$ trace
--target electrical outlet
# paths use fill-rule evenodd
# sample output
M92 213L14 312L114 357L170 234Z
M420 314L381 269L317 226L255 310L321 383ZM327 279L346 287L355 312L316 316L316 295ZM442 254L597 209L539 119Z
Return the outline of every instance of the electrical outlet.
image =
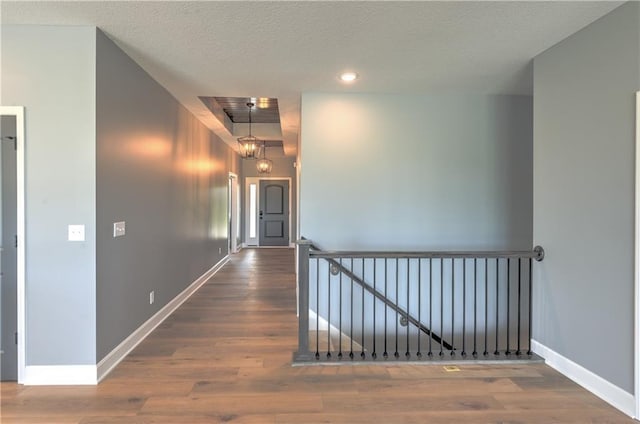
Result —
M151 291L149 294L149 303L151 306L154 302L154 291Z
M222 254L222 249L223 248L219 247L219 254Z

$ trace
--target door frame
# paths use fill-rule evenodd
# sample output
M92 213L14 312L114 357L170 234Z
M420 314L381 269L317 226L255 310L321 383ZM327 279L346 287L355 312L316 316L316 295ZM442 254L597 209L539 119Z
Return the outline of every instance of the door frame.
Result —
M239 249L238 243L237 243L240 227L239 217L241 208L240 203L240 196L238 179L238 175L230 171L228 176L229 184L228 191L229 195L228 204L229 230L229 253L237 253Z
M25 310L26 301L25 294L25 108L21 106L0 106L0 115L11 116L15 116L16 120L16 158L17 212L17 323L18 340L17 353L18 362L17 366L18 376L18 383L23 383L25 374L26 360L26 353L25 349L26 339L26 328L25 323L26 319Z
M635 344L634 369L635 418L640 420L640 90L636 94L635 153L635 231L635 268L634 272L635 288L635 311L634 332Z
M292 235L292 177L245 177L245 237L243 241L245 246L268 248L272 246L260 246L259 239L260 225L260 221L258 218L258 213L260 202L260 189L259 191L260 182L264 180L287 180L289 183L288 194L289 192L288 211L289 240L288 247L294 247L291 239ZM247 241L248 239L250 224L250 213L249 188L252 183L257 184L256 213L256 218L257 222L256 226L257 230L257 235L255 244L249 245ZM274 248L281 248L286 246L274 246Z

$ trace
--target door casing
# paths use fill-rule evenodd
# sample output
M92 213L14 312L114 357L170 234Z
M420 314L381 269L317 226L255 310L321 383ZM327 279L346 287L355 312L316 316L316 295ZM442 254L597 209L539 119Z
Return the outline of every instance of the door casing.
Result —
M228 205L229 229L229 253L235 253L238 251L238 247L237 243L240 226L238 218L240 217L240 199L238 187L238 175L229 171L229 185L228 190L229 194Z

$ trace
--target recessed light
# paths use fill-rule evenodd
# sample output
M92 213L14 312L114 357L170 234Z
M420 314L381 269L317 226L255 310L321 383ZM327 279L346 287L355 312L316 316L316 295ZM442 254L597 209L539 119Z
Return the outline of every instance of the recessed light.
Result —
M340 75L340 79L341 81L349 83L354 81L358 78L358 74L354 72L345 72Z

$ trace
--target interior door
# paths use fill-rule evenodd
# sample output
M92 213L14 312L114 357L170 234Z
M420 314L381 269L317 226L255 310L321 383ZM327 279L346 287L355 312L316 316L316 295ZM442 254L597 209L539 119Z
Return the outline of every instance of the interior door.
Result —
M260 180L259 237L259 246L289 246L289 180Z
M0 372L0 381L17 381L17 222L17 210L16 143L16 118L12 116L2 116L0 123L0 151L1 159L0 172L2 192L1 197L1 225L0 229L1 235L0 259L1 309L0 317L1 321L0 344L1 357Z

